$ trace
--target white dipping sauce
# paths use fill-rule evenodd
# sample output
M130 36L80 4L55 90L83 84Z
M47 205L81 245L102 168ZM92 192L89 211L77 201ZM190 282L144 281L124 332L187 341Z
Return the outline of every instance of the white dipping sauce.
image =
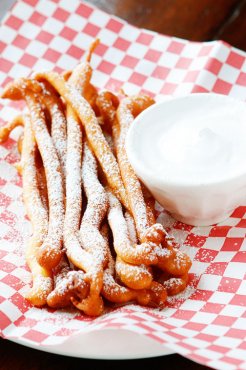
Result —
M204 114L204 108L195 107L195 111L186 111L184 117L179 113L173 114L171 118L165 117L159 118L147 133L144 129L139 132L139 140L134 144L138 146L136 149L141 160L149 169L161 178L169 178L173 181L179 181L191 183L207 183L213 181L220 181L226 178L235 176L242 171L242 168L246 168L246 124L244 115L237 115L236 121L233 112L233 107L225 106Z

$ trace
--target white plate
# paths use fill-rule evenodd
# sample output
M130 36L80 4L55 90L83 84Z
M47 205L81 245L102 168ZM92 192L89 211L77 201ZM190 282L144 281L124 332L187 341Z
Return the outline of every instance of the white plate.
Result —
M23 338L15 338L10 340L14 342L35 349L56 354L82 358L95 359L124 360L145 358L169 355L174 353L174 352L155 341L143 335L131 331L120 329L104 329L102 330L96 330L71 336L68 340L58 345L40 345Z

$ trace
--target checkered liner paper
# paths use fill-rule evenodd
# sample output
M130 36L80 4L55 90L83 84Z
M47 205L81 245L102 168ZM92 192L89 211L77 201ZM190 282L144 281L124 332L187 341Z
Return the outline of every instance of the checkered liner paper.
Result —
M246 277L245 273L246 259L246 206L242 205L234 211L230 218L219 224L209 227L190 227L174 220L164 210L157 206L160 221L181 244L181 248L191 256L193 263L190 273L190 281L185 293L169 300L166 309L159 311L130 305L116 309L97 319L86 318L77 311L57 311L33 308L23 297L31 279L23 255L23 246L30 232L30 226L23 209L21 180L12 164L18 160L15 131L7 143L0 147L0 323L1 335L6 338L19 337L41 346L61 343L74 333L85 330L99 330L103 328L124 328L147 336L183 355L202 364L219 369L246 369L246 363L246 311ZM246 100L246 54L220 41L201 43L194 43L136 28L89 5L78 0L60 1L18 0L5 18L0 28L0 85L4 85L13 78L30 75L31 71L54 70L60 71L72 68L79 62L92 41L98 36L101 41L92 58L92 65L94 69L93 82L98 88L106 88L117 92L122 86L127 94L145 92L160 100L166 95L180 95L196 92L215 92ZM13 117L22 105L1 101L1 124Z

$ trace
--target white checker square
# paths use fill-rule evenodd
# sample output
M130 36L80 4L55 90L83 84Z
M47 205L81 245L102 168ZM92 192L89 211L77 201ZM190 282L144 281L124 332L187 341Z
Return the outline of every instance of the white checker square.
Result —
M82 50L82 44L84 49L85 48L87 51L90 46L93 39L91 36L80 33L78 33L73 40L73 44L79 48L81 48Z
M192 92L194 85L192 83L188 83L184 82L184 83L179 84L175 90L174 95L175 96L185 96L190 93Z
M239 306L227 304L221 311L220 314L222 315L234 317L239 317L244 314L245 311L245 307L241 306Z
M126 24L121 29L119 33L119 36L126 39L131 42L134 42L138 37L140 33L140 31L136 28Z
M13 184L9 183L7 183L2 189L2 190L4 193L6 195L10 197L14 200L17 200L20 196L22 193L22 188Z
M187 43L184 47L182 51L182 57L190 58L191 59L196 58L201 48L200 44L192 43Z
M178 69L172 69L169 73L166 78L166 81L169 82L176 84L180 84L184 79L187 73L187 71L186 70Z
M11 62L16 63L18 62L23 54L23 51L15 46L10 44L4 49L1 55L2 57L6 59L11 60Z
M136 58L136 56L139 60L143 58L145 55L148 49L146 46L138 43L132 43L127 50L127 54L132 56Z
M246 318L241 317L239 318L232 324L232 328L239 329L244 330L242 329L246 329Z
M226 219L225 220L220 222L221 223L216 224L219 226L233 226L237 225L240 220L240 219L232 217Z
M36 38L40 31L40 27L37 26L32 23L28 22L26 22L22 24L22 25L19 29L19 34L25 37L28 35L31 35L32 39Z
M173 53L167 52L166 52L162 54L158 62L158 65L170 68L174 68L176 64L180 57L179 55Z
M185 343L190 345L194 347L200 348L204 348L208 346L210 344L206 341L205 341L195 338L187 338L183 340L184 342Z
M110 18L109 15L99 10L98 12L92 12L92 13L89 18L89 22L94 24L98 26L99 27L105 27L108 22Z
M223 336L227 331L228 333L228 328L227 326L219 325L209 324L211 325L207 325L202 331L202 333L215 336Z
M78 6L79 6L80 2L79 0L74 0L70 1L64 0L60 0L59 3L59 7L60 7L66 10L71 13L74 13Z
M217 314L204 312L196 312L194 316L192 317L191 321L194 322L205 324L209 324L212 323L217 316Z
M15 251L16 249L16 245L12 242L10 242L6 240L2 240L1 243L1 250L2 250L6 251L10 253ZM1 223L1 220L0 223L0 237L5 236L3 235L11 229L5 224ZM4 229L2 232L2 227L4 228L5 226L9 228L7 230L4 234Z
M7 328L3 330L3 334L7 337L9 334L9 336L13 336L13 334L16 338L21 337L30 329L26 327L18 327L13 324L10 324ZM20 311L20 315L21 317L21 313Z
M229 370L235 370L237 369L236 365L234 365L230 363L225 363L224 361L216 360L210 360L212 361L208 361L207 366L208 366L214 369Z
M234 67L227 64L223 64L219 72L218 77L223 80L232 84L234 84L236 81L238 77L239 73L238 69L237 69Z
M217 41L215 46L214 51L213 49L216 59L224 63L227 59L230 52L230 48L229 48L219 41Z
M6 105L7 106L4 106L1 110L1 118L5 121L7 122L11 120L15 117L17 113L16 109L13 108ZM0 172L2 176L2 172L0 170ZM18 66L18 65L19 64L15 65ZM3 102L6 103L6 102L7 101Z
M117 79L121 79L123 81L128 81L128 80L132 74L132 70L126 67L119 65L118 66L117 65L111 74L111 77Z
M186 319L184 320L178 319L173 317L169 317L168 323L173 326L178 328L183 326L184 325L184 321L186 321Z
M237 294L245 295L246 293L246 280L243 280L240 285L239 289L237 290ZM245 327L246 329L246 326Z
M208 71L204 70L203 69L200 73L196 82L196 84L200 85L204 87L208 90L212 90L213 87L217 79L217 77L212 73Z
M175 343L177 340L178 339L174 337L167 334L163 332L156 332L158 333L153 332L154 335L163 340L169 343Z
M203 248L212 249L210 250L220 251L222 245L224 241L224 237L212 237L207 239L206 238L205 244L204 242Z
M136 65L134 70L139 73L149 76L151 76L151 75L156 67L156 64L147 60L143 59L141 60L139 60L139 61Z
M209 358L217 359L221 358L221 353L219 352L214 351L207 349L202 349L204 348L196 350L196 355L200 356L211 359Z
M162 88L163 84L163 81L159 79L151 77L147 77L149 78L144 82L143 87L145 89L149 91L155 93L158 89L158 91Z
M211 230L211 226L197 226L193 228L192 231L195 235L206 236L208 236L209 235Z
M109 76L102 72L98 70L94 70L92 77L92 83L97 87L101 89L102 86L105 86L109 79Z
M26 51L27 53L34 56L39 57L40 57L44 54L47 49L47 44L42 43L37 40L34 40L27 46Z
M9 44L13 42L13 41L16 37L17 36L17 32L11 28L5 25L1 25L0 30L0 41L1 39L4 43Z
M245 360L245 354L246 356L245 350L238 348L236 348L231 350L227 353L228 358L229 357L236 358L240 360Z
M240 344L241 340L236 338L223 336L218 338L214 341L215 346L216 345L222 346L226 347L231 348L237 347Z
M59 328L58 327L54 325L53 326L51 322L40 321L42 322L38 322L32 329L35 330L39 331L39 332L51 335L55 333Z
M140 87L127 81L125 83L124 81L123 89L127 95L134 95L139 93L140 91Z
M23 2L17 2L13 8L11 13L20 19L21 19L24 21L28 20L32 14L33 12L33 7Z
M199 275L203 274L205 272L209 265L209 263L206 263L198 261L193 261L192 264L190 271L190 273L193 273Z
M245 228L239 228L233 227L235 228L231 228L228 233L227 236L230 237L243 237L244 239L245 235ZM246 240L243 241L246 243ZM240 249L241 251L241 248Z
M230 96L235 97L233 98L239 99L245 101L246 99L246 91L245 86L238 85L236 84L237 85L233 85L230 91Z
M103 56L103 59L114 64L120 64L123 59L125 55L126 54L122 51L113 47L107 49Z
M212 296L208 299L209 302L223 304L228 304L230 302L234 295L233 293L224 292L216 291L218 292L214 292Z
M203 69L205 66L207 62L207 57L201 56L203 57L198 57L193 59L189 67L190 70L203 70Z
M47 17L51 17L51 16L54 12L57 6L56 4L50 1L38 1L36 6L36 10L42 14ZM71 2L70 0L69 3Z
M118 37L118 35L111 31L107 29L101 29L98 34L98 36L103 44L107 45L108 46L112 46L114 44Z
M170 38L163 35L157 35L157 36L153 38L149 46L150 46L150 48L158 51L163 52L167 49L170 44Z
M11 287L5 284L0 281L0 288L1 296L7 299L14 295L15 291L16 290ZM6 308L6 303L4 302L8 302L6 301L5 301L0 304L1 310L3 312L4 312L4 308ZM8 312L7 310L6 312ZM4 307L3 305L4 304Z
M32 69L33 71L38 72L52 70L54 69L54 63L51 62L45 59L41 58L39 59L38 59L36 63L34 65Z
M25 66L21 64L14 64L10 71L9 72L9 76L10 76L14 79L20 77L20 76L25 77L27 77L28 76L30 72L30 68Z
M78 31L78 24L80 29L81 29L87 24L87 20L83 18L76 14L70 14L70 15L67 19L65 23L66 25L67 26L75 31ZM84 34L78 33L78 35L84 36ZM82 44L83 46L83 43Z
M8 150L1 145L0 148L0 159L2 159L9 153Z
M25 215L25 209L22 201L12 201L10 205L8 206L8 210L11 212L15 213L19 219L23 218Z
M13 321L17 320L21 315L22 314L18 308L17 308L15 304L8 300L6 300L1 303L1 310L6 313L10 320Z
M12 253L7 253L9 254L4 257L4 261L14 264L17 267L21 267L23 264L23 262L19 255Z
M58 59L58 60L56 64L61 68L64 70L71 69L76 65L77 61L76 59L68 55L64 54Z
M0 162L0 168L1 178L5 180L11 180L15 178L16 174L16 170L13 166L8 163L4 161Z
M214 291L219 287L221 280L221 276L215 275L203 274L200 279L197 287L198 289Z
M201 310L205 304L206 302L204 301L188 299L181 304L180 309L184 310L197 311Z
M70 42L62 37L58 36L56 36L56 37L52 39L49 45L49 47L61 53L65 53L67 51L71 44Z
M61 31L63 29L64 25L63 23L59 21L54 18L47 18L42 27L43 29L44 30L54 35L58 35Z
M235 254L235 252L223 251L222 251L215 257L214 262L230 262L233 257Z
M197 335L197 331L192 330L181 327L176 328L171 330L176 333L185 337L187 337L191 338ZM184 322L183 323L184 325Z

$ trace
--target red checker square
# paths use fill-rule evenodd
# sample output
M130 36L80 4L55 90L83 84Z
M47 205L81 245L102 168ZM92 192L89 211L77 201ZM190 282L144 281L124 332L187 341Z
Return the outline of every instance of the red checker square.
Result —
M108 47L100 42L100 45L99 43L94 51L94 54L101 56L103 56L107 50L108 48Z
M62 328L61 329L54 333L53 335L58 336L70 336L76 331L72 329Z
M25 49L28 45L30 42L30 40L23 36L19 35L17 35L15 39L13 41L13 45L22 49Z
M240 72L240 73L236 82L238 84L244 86L246 86L246 73L244 72Z
M35 330L32 329L28 331L23 337L33 341L36 342L40 343L46 339L49 336L45 334Z
M187 237L184 244L189 245L195 247L202 247L206 241L207 237L206 236L196 235L192 233L190 233Z
M48 44L50 43L54 36L48 32L46 31L42 31L37 35L36 40L37 40L43 43Z
M68 40L72 41L76 35L77 34L76 31L75 31L69 27L65 26L60 33L60 36Z
M211 296L212 296L213 292L213 291L206 290L196 289L194 293L190 296L190 299L194 300L207 301L208 301Z
M232 262L239 262L246 263L246 252L244 251L240 251L238 252L237 252L235 256L232 258Z
M191 330L200 332L201 331L206 327L206 324L203 324L190 321L191 322L187 322L183 327L184 328Z
M165 67L159 66L157 66L154 71L153 70L152 76L156 78L163 79L163 80L166 79L166 78L170 71L170 69Z
M13 29L18 30L23 23L23 21L15 16L14 15L10 15L7 20L5 24Z
M236 293L239 288L241 284L241 280L239 279L227 277L222 277L220 284L218 288L218 291L234 293Z
M4 50L7 45L8 44L6 44L1 41L0 42L0 53Z
M174 230L175 229L181 230L189 232L193 229L193 226L186 224L183 223L179 221L176 221L173 226Z
M91 14L93 11L93 9L85 4L80 4L76 10L76 14L78 14L85 18L88 18Z
M188 69L192 61L192 59L184 57L181 57L177 62L176 66L174 67L178 68L183 69Z
M91 23L86 23L88 24L84 27L83 32L93 37L96 37L100 30L101 29L97 26Z
M209 58L204 68L212 73L216 75L218 74L223 64L217 59L215 58Z
M4 212L1 213L0 216L1 221L5 223L5 224L10 226L14 226L15 223L17 218L15 214L11 212L6 209L5 208Z
M220 313L222 309L223 309L225 305L216 303L208 302L202 307L203 308L199 311L203 312L214 313Z
M172 331L167 331L166 334L172 337L182 340L184 337L184 336L179 334Z
M183 81L188 83L188 82L192 83L196 81L198 76L200 72L198 71L188 71L186 74L184 79L183 80Z
M185 45L182 43L176 41L172 41L167 49L167 51L172 53L179 54L181 53Z
M10 273L14 270L15 270L16 266L13 264L9 262L2 260L0 260L0 270L1 270L5 272Z
M0 186L4 186L6 184L6 180L5 180L1 178L0 179Z
M217 337L213 335L201 333L200 333L194 337L197 339L198 339L209 342L212 342L217 339Z
M202 46L202 47L198 55L199 56L205 56L209 55L213 47L212 45L206 45Z
M62 53L57 52L57 51L50 48L49 47L43 56L44 59L51 61L51 62L56 63L59 58L60 58L61 54Z
M237 348L244 349L246 350L246 341L245 341L239 344L241 345L237 346L239 347Z
M225 336L230 337L241 339L245 339L245 331L243 327L242 329L238 329L230 328L226 334L225 335Z
M1 281L7 285L12 287L13 289L18 290L24 286L24 283L18 278L10 274L8 274L8 275L4 277Z
M208 360L207 357L202 356L195 353L192 353L192 360L201 364L206 364Z
M0 250L0 259L3 259L7 254L7 252L2 250Z
M147 95L150 97L154 98L155 96L156 95L152 92L145 89L141 89L140 92L140 94Z
M205 93L210 91L202 86L198 85L195 84L193 88L192 89L192 93L199 93L197 92L201 93Z
M120 33L118 32L122 29L123 25L122 23L115 19L110 19L106 26L105 27L110 30L116 33Z
M217 345L210 345L210 346L206 348L208 349L216 352L223 353L227 353L228 351L228 347L225 347Z
M84 50L74 45L71 45L69 49L67 50L67 54L68 54L77 59L81 59L84 54Z
M213 261L218 254L218 251L208 249L204 248L199 248L199 249L195 256L195 260L197 261L209 263Z
M149 49L145 55L144 58L148 60L153 62L157 62L161 56L162 54L161 52L153 49Z
M46 17L40 13L36 11L34 11L29 19L30 22L38 26L42 26L46 19Z
M106 84L105 89L107 89L117 92L115 91L119 91L122 87L122 81L117 80L113 78L110 78Z
M226 237L228 233L231 228L231 226L215 226L210 230L209 237Z
M220 79L216 79L218 80L216 81L212 90L212 91L217 93L224 94L228 95L232 87L232 84L229 83Z
M239 206L239 207L235 209L233 213L232 213L230 217L241 218L245 215L246 211L246 207L244 206Z
M151 42L154 36L150 34L143 32L141 32L136 41L137 42L145 45L149 45Z
M20 60L19 63L26 66L30 68L32 68L35 63L39 59L29 54L27 54L25 53Z
M0 297L0 304L4 301L7 299L1 296Z
M14 323L17 326L26 327L30 327L30 328L36 325L38 321L34 319L27 318L24 316L19 317Z
M227 356L224 356L220 358L220 361L226 362L230 364L232 364L236 366L240 365L243 361L242 360L238 360L238 359Z
M177 87L177 85L175 84L166 82L162 88L161 87L160 93L164 94L165 95L172 95L175 91Z
M244 295L235 294L231 300L230 303L231 305L244 306L246 307L246 296Z
M8 207L11 202L11 198L0 192L0 206Z
M230 237L232 238L227 237L224 242L222 246L221 251L236 251L240 250L240 248L244 240L244 238L236 237L234 238Z
M133 72L130 78L129 77L129 82L133 83L139 86L144 85L142 84L146 81L147 77L137 72Z
M52 16L58 20L62 22L65 22L69 16L70 15L69 12L68 12L63 9L58 7L55 11Z
M13 63L5 59L0 57L0 70L3 72L8 73L13 66Z
M1 310L0 312L0 316L1 330L3 330L7 328L11 323L11 321Z
M238 319L235 317L228 316L222 315L218 315L212 323L212 324L217 325L226 326L230 327L229 326L233 325L233 323Z
M13 304L18 307L18 308L23 314L31 307L32 307L30 303L18 292L16 292L10 299Z
M227 263L225 262L212 262L207 268L205 273L207 274L214 275L218 275L222 276L224 274L225 270L227 267Z
M240 220L238 224L237 223L236 227L241 228L246 228L246 219L241 219L243 220Z
M32 6L35 6L38 2L40 0L23 0L24 2Z
M116 41L115 41L113 45L114 47L119 49L123 51L126 51L129 47L131 44L130 42L125 39L124 39L120 37L118 37Z
M188 310L184 310L180 309L176 311L172 316L172 317L183 320L189 320L194 316L196 312L194 311Z
M240 69L242 66L244 62L245 58L244 56L240 55L237 53L233 51L231 51L226 61L226 63L236 68Z
M178 342L176 344L191 351L193 351L197 349L196 347L186 343L182 341Z
M100 71L106 74L111 74L115 67L115 65L111 63L106 61L102 61L99 65L98 68Z

